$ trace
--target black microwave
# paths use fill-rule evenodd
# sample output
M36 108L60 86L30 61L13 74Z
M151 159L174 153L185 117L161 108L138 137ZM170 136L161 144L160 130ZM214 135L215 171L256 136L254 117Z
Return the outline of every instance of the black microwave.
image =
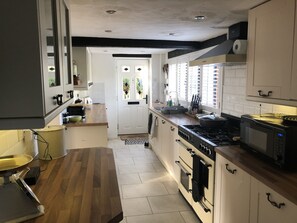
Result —
M282 115L278 114L268 113L270 114L254 115L241 115L240 134L240 146L245 149L249 150L256 153L261 157L272 163L280 168L290 170L297 169L297 125L287 125L283 123Z

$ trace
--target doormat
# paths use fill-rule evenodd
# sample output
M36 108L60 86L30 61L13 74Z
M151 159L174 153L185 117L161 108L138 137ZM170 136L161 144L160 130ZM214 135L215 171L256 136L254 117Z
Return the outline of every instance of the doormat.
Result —
M143 143L148 142L148 134L131 134L129 135L121 135L120 138L122 141L125 141L125 145L141 144L145 144Z
M125 145L141 144L146 144L144 143L148 142L148 139L146 138L129 138L125 140Z

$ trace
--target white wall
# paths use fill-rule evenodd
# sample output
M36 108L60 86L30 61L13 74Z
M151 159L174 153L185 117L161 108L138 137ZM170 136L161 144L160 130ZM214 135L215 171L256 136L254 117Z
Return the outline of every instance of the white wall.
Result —
M162 68L165 62L165 55L155 54L153 54L151 60L150 59L151 71L149 76L150 90L150 102L154 102L158 100L159 101L164 102L164 100L163 93L165 80L163 70L162 72Z
M111 54L100 54L92 53L92 71L93 73L92 77L94 84L100 86L104 89L105 101L108 123L108 138L117 138L117 86L116 65L115 60Z

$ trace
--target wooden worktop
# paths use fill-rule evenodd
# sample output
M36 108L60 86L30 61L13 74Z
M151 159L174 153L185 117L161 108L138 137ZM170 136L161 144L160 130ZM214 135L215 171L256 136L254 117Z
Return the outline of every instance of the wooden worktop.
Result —
M105 104L84 104L85 110L86 118L79 122L73 123L71 123L63 124L67 127L71 127L90 126L95 126L106 125L108 126L107 116L106 113L106 109Z
M216 152L236 165L258 180L274 190L292 202L297 205L297 172L290 172L281 170L263 161L257 157L249 152L243 149L238 146L226 146L224 147L217 147L215 150Z
M196 119L189 116L185 114L164 114L159 110L156 109L152 107L150 107L149 110L155 113L171 123L177 127L179 125L198 125L199 123L200 122Z
M113 154L112 149L106 148L90 148L86 149L76 149L68 151L68 154L64 157L50 161L40 161L41 165L41 170L45 170L41 173L36 185L32 188L42 204L45 208L45 214L27 222L50 222L70 222L68 223L79 222L83 223L90 222L102 223L113 222L120 222L123 218L123 214L120 197Z

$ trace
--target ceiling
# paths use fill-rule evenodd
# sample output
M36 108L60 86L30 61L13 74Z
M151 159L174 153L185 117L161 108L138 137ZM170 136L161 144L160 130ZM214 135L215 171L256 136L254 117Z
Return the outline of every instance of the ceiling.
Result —
M112 38L135 39L166 40L185 41L203 41L227 33L229 26L241 21L247 21L247 10L268 0L70 0L71 16L72 36L83 37L95 37ZM195 16L206 16L203 21L196 20ZM117 11L112 14L107 13L108 10ZM104 49L109 50L114 50L114 48ZM138 47L137 52L141 51Z

